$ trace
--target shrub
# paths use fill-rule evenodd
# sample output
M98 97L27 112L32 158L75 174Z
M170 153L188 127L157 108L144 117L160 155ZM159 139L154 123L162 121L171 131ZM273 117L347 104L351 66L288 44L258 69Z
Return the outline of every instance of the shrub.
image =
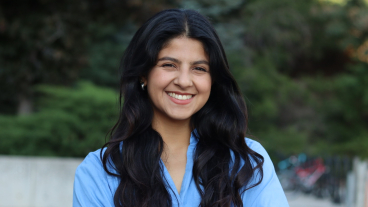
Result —
M117 94L114 90L99 87L87 82L80 82L73 88L50 86L44 85L37 88L41 95L37 102L37 108L43 109L29 116L0 116L0 154L23 155L62 156L85 156L88 152L93 151L101 147L104 143L106 135L117 119L118 112L117 101Z

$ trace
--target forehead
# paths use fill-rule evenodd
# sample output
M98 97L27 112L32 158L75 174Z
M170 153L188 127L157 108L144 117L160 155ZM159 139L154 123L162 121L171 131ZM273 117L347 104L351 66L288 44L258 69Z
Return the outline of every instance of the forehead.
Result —
M183 60L207 60L208 62L208 56L205 51L205 50L201 41L194 39L186 37L176 37L168 42L161 50L158 55L158 59L162 58L163 57L170 57L179 58Z

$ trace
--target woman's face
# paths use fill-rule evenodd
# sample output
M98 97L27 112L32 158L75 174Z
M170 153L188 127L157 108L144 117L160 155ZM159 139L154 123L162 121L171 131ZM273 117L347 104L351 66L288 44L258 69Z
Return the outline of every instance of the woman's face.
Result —
M191 116L203 107L209 98L212 83L210 74L209 59L200 41L184 37L179 37L171 40L168 45L161 50L158 55L158 62L152 69L144 81L147 86L148 94L153 104L155 118L159 117L168 118L172 120L190 120Z

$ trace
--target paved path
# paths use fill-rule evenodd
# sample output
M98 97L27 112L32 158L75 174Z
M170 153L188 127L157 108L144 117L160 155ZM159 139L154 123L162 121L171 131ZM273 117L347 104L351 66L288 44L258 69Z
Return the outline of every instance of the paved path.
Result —
M82 159L76 158L56 158L34 157L10 156L0 156L0 207L65 207L72 206L73 184L75 171L77 167L82 161Z
M0 207L60 207L71 206L74 175L75 170L82 160L74 158L54 158L32 157L10 156L0 156ZM305 195L301 193L296 195L286 192L290 207L345 207L341 205L332 204L329 200L322 199L318 199L312 196Z
M319 199L311 195L307 195L300 193L296 195L292 193L288 192L286 192L286 196L288 200L290 207L344 207L344 205L342 204L335 204L330 201L331 200L325 199Z

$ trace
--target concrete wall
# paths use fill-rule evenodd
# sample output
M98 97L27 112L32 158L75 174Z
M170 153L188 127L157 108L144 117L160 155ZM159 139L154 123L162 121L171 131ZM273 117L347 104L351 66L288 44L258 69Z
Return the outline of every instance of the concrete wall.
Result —
M72 206L72 199L74 175L76 169L83 159L67 158L53 158L31 157L7 156L0 156L0 207L63 207Z

